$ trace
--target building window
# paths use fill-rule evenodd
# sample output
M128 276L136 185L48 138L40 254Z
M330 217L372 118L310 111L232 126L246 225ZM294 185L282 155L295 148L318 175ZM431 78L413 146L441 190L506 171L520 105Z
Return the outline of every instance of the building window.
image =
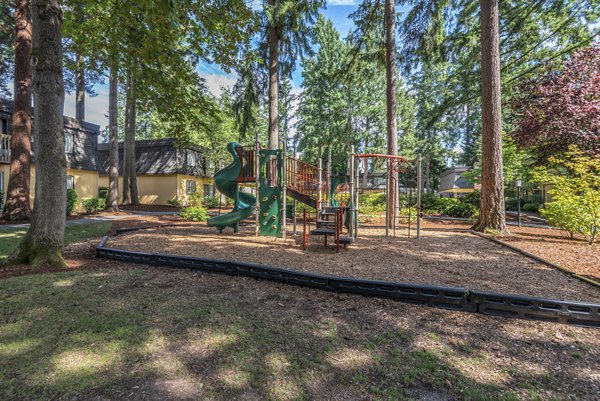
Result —
M4 192L4 172L2 171L0 171L0 192ZM0 205L0 209L1 209L3 205Z
M204 184L203 187L204 198L205 197L212 197L212 186L208 184Z
M186 164L191 167L195 167L197 162L196 155L195 153L191 151L187 151L186 154Z
M0 119L0 134L8 134L8 120L6 119Z
M65 153L70 153L68 154L74 153L74 134L65 133Z
M195 194L197 190L197 184L195 180L186 180L186 193L189 194Z
M68 175L67 178L67 189L72 189L72 190L76 189L73 187L75 186L74 181L74 176L70 175Z

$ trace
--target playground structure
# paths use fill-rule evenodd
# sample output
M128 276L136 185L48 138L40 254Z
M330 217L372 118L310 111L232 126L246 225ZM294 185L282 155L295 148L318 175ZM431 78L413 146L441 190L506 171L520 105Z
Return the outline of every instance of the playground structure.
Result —
M389 189L394 188L398 192L397 173L416 170L417 174L416 200L417 238L420 238L421 172L421 161L419 156L415 163L401 156L377 154L356 154L352 145L347 174L334 176L331 173L331 159L327 164L327 168L323 172L323 161L319 159L318 166L310 164L288 155L282 149L262 149L257 139L253 146L243 146L232 141L226 148L233 158L232 163L216 173L214 177L216 187L221 193L234 200L233 211L208 219L208 226L215 227L221 232L229 226L238 233L240 222L255 215L257 236L265 236L286 238L288 212L287 197L293 199L294 203L292 208L293 230L296 235L296 202L302 203L315 209L316 228L309 233L324 238L326 246L328 236L333 237L338 251L340 244L346 246L358 239L359 183L359 161L363 161L363 168L367 169L367 159L382 159L386 161L386 209L385 228L386 236L390 236L390 227L395 237L398 220L398 198ZM241 191L240 184L254 184L255 188L254 194ZM307 218L305 212L303 221L305 237L306 233ZM345 227L348 232L347 236L340 235ZM409 238L411 216L409 216Z

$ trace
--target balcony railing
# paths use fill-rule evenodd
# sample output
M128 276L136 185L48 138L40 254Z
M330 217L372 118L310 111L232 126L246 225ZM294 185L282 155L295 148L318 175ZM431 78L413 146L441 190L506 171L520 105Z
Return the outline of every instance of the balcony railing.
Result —
M0 134L0 163L10 163L10 140L11 136L9 135L4 134Z

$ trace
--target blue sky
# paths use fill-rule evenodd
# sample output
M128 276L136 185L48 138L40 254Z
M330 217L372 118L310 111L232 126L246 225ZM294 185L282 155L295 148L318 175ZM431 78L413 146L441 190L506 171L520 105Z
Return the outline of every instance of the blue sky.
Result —
M353 28L353 22L349 19L349 15L357 9L360 0L328 0L328 6L321 11L324 16L332 21L334 25L344 38ZM108 110L108 89L107 85L98 85L94 88L98 95L92 98L88 96L86 99L86 120L104 127L108 122L107 118ZM209 64L204 64L198 67L199 74L206 79L207 86L212 93L216 95L220 94L222 86L228 87L232 87L236 80L236 74L228 74L221 70L217 65ZM73 94L69 95L67 94L65 98L65 115L74 116L75 112L75 98ZM302 82L300 65L293 74L293 82L294 90L298 91ZM254 0L260 6L261 0Z

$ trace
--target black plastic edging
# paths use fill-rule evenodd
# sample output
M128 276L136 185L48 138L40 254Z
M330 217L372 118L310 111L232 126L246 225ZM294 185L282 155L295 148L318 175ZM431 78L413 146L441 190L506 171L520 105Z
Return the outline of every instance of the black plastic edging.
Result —
M249 277L330 291L342 292L393 299L405 303L424 305L438 308L497 316L561 323L600 328L600 304L547 299L516 295L491 293L458 288L444 287L330 276L241 262L215 259L131 251L105 247L109 236L105 236L96 248L96 257L142 264L199 270L206 272Z
M600 305L580 302L561 301L549 299L492 293L476 291L470 291L470 301L478 305L478 312L483 314L499 316L514 317L533 320L540 320L561 323L593 327L600 327Z

